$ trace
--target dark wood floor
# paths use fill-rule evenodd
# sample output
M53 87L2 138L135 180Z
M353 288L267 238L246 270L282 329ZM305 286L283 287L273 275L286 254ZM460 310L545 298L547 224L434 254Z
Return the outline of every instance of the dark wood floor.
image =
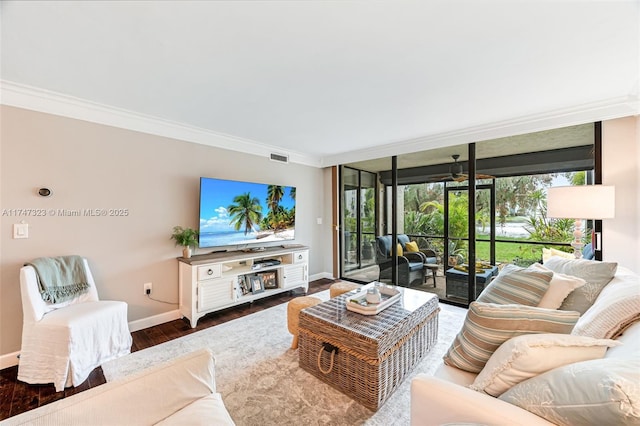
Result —
M100 385L106 383L101 367L96 368L81 386L68 388L61 392L55 392L54 385L30 385L17 380L17 365L0 371L0 421L7 418ZM192 329L186 320L179 319L132 333L133 341L131 352L133 352L166 342L216 325L287 302L293 298L302 294L302 289L290 291L207 315L199 320L196 328ZM328 289L333 280L323 279L311 282L309 288L309 294L315 293Z

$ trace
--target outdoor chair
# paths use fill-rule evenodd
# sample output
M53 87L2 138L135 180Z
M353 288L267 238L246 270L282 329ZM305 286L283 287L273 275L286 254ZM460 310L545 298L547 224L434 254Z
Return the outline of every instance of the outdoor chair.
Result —
M422 252L403 252L403 254L398 256L398 281L396 285L407 287L414 285L419 285L424 282L425 272L424 266L426 258ZM392 281L392 270L393 260L391 256L392 244L390 235L376 237L376 262L380 269L379 281L388 283Z

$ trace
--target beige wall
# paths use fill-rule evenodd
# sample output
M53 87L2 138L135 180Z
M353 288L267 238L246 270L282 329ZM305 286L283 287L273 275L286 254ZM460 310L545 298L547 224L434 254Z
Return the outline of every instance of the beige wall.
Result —
M603 220L603 260L616 261L640 274L640 116L611 120L603 122L602 134L603 140L603 184L614 185L616 192L616 200L615 219Z
M22 319L19 285L19 269L24 262L34 257L79 254L89 257L101 298L123 300L129 303L129 320L134 321L173 311L178 307L148 300L143 294L143 283L153 282L153 296L161 300L178 301L177 258L181 252L169 239L173 225L197 227L198 221L199 176L205 176L297 186L297 213L296 242L310 246L310 275L325 274L329 257L324 242L330 221L323 200L325 177L321 169L293 164L280 164L261 157L21 109L3 106L1 110L0 159L0 208L5 214L0 219L0 356L20 350ZM65 209L108 208L129 209L127 217L64 217L48 215L44 217L11 216L9 209ZM12 239L12 225L23 220L29 223L29 239ZM41 187L50 187L54 192L51 198L40 198L35 191ZM323 225L317 225L317 218L322 218Z
M0 357L19 350L22 318L18 277L18 270L25 261L35 257L78 253L89 257L102 298L125 300L129 305L129 320L134 321L173 311L176 307L146 300L141 284L152 281L155 298L177 301L177 264L175 258L181 251L168 239L173 225L197 226L198 177L205 176L293 185L298 188L296 241L311 246L310 275L331 276L331 171L293 164L279 164L264 158L21 109L3 106L0 110L0 212L22 208L45 209L125 208L130 212L128 217L15 217L8 214L0 216ZM603 183L616 185L616 219L604 221L605 241L604 260L614 260L640 273L640 117L632 117L603 122ZM12 225L23 220L29 223L30 239L12 239ZM36 195L36 189L44 186L53 188L53 196L45 199Z

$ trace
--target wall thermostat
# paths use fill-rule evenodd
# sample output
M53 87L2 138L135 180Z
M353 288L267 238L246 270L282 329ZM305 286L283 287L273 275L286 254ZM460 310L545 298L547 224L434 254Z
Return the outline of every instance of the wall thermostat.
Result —
M43 197L49 197L52 193L52 191L48 188L41 188L38 190L38 194Z

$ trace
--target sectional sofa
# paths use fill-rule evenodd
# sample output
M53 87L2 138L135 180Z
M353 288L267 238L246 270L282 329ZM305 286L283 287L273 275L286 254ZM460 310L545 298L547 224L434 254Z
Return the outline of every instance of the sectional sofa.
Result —
M500 294L490 302L471 303L464 326L434 376L419 375L411 383L411 424L424 426L450 424L531 425L640 424L640 297L640 280L637 274L611 263L553 258L543 265L552 270L552 279L562 275L584 279L584 283L570 291L558 309L500 303L499 297L511 297ZM504 327L506 315L493 315L507 310L511 318L507 321L521 321L513 337L507 337L489 357L485 365L472 366L482 354L482 342L456 359L454 353L474 339L489 340L496 337L491 327ZM533 331L544 317L551 318L552 327L569 327L570 334L556 328L551 332Z
M145 425L214 425L225 426L234 424L222 401L220 394L216 393L214 359L209 349L202 349L120 380L105 384L10 418L0 423L4 426L15 425Z

